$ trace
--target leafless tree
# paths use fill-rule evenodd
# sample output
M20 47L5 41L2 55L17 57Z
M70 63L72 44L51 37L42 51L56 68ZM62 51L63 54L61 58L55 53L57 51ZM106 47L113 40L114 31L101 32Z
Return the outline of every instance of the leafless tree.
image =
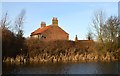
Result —
M24 22L24 18L25 12L26 11L22 10L18 17L17 17L15 21L16 33L9 29L14 29L9 27L11 27L10 24L11 26L11 21L9 20L8 13L3 14L3 15L0 22L0 29L3 29L1 30L2 32L2 37L1 35L2 39L2 57L5 57L10 56L14 57L18 54L20 53L19 50L21 47L24 47L23 43L24 44L23 32L22 27Z
M105 20L105 15L104 11L100 10L94 12L94 16L92 20L92 25L95 31L95 34L94 34L100 42L103 42L103 38L102 35L104 31L103 32L103 28L106 18Z
M18 16L15 21L15 32L18 36L19 35L23 36L23 26L25 19L25 13L26 13L24 9L23 9Z
M94 33L97 39L97 47L98 49L104 51L102 50L107 51L114 51L118 49L118 40L119 32L120 30L118 26L120 25L120 20L116 17L114 17L112 16L107 19L106 19L103 11L97 11L96 13L95 11L94 17L92 21L92 24L94 29Z
M120 29L119 28L120 24L120 20L116 17L110 16L112 17L109 17L104 26L104 37L105 41L104 39L105 42L109 42L110 48L112 50L116 50L120 47L118 46L119 44L119 33Z
M89 40L93 40L93 34L91 30L89 30L86 36L87 39Z
M12 21L9 21L8 13L7 12L4 14L3 15L0 22L0 26L2 29L6 29L4 28L8 29L11 22Z

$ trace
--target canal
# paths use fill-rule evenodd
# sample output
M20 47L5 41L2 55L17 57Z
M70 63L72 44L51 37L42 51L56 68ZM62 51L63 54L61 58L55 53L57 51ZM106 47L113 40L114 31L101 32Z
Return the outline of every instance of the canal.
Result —
M78 63L48 63L32 64L21 64L23 65L9 64L3 63L2 66L2 73L5 74L120 74L120 62L89 62L85 63L84 61L84 63L78 62L80 63L76 62Z

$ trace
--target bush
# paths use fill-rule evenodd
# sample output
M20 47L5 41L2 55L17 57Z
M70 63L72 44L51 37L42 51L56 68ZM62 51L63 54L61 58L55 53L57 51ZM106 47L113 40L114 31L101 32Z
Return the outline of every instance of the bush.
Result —
M82 42L78 42L67 40L63 40L49 41L48 42L39 40L37 39L31 38L27 38L29 39L26 39L25 43L27 47L28 51L28 54L32 57L39 55L47 54L52 55L58 55L59 56L61 52L64 56L65 54L69 54L72 53L70 54L82 53L86 52L90 49L86 49L86 44L80 43ZM90 46L89 44L88 46ZM83 47L84 45L85 47Z
M14 57L18 52L15 47L16 47L16 41L15 43L16 39L14 33L7 29L2 29L2 51L3 49L2 54L3 57L9 56L12 57L10 56Z

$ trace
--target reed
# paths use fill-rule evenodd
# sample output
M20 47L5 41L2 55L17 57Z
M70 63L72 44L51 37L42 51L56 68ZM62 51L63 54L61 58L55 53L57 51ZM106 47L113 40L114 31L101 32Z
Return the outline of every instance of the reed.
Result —
M83 53L79 54L81 53L71 54L63 54L61 53L60 55L54 54L56 55L51 55L47 53L41 55L41 54L38 55L34 57L29 57L29 61L26 60L28 59L25 59L23 55L17 55L15 59L10 57L8 57L5 59L3 59L3 62L16 63L17 64L30 62L31 63L41 63L46 62L44 63L51 62L55 63L58 62L95 62L99 60L100 61L104 61L109 62L110 61L114 61L119 60L115 57L117 56L112 55L112 54L108 52L105 54L101 54L99 55L95 53Z

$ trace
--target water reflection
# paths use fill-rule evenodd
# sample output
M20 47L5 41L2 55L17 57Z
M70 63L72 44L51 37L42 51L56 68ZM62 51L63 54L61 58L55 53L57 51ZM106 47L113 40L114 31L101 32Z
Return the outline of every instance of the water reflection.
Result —
M3 63L3 67L2 68L3 74L7 74L5 73L10 74L10 73L17 74L118 74L120 71L120 62L90 62L88 63L49 63L33 64L27 64L21 65L11 64L7 64Z
M119 73L118 70L119 66L118 65L119 62L115 62L117 63L113 62L110 63L104 62L100 63L98 63L97 67L98 73L107 74L115 74Z

